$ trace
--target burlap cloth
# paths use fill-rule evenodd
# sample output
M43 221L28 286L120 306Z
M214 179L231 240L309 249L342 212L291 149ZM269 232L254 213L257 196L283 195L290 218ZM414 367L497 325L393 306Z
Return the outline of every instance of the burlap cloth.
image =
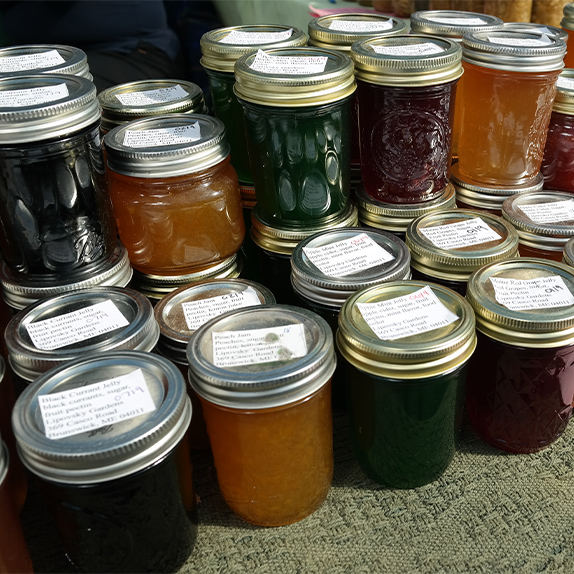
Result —
M574 573L574 421L564 436L544 451L530 455L504 454L486 445L464 423L459 449L451 465L441 479L430 485L407 491L387 489L367 479L354 459L349 439L346 413L336 413L334 426L335 448L335 471L332 489L324 505L311 516L296 524L278 528L255 527L240 520L228 509L218 490L215 471L209 454L196 455L194 459L194 485L200 499L198 536L193 554L178 572L205 574L226 572L237 573L366 573L486 573ZM36 572L71 572L70 568L60 554L50 522L33 483L23 514L23 522Z

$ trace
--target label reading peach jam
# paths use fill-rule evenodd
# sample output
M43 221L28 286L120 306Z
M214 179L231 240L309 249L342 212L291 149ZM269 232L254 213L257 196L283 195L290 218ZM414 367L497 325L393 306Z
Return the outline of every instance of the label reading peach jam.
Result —
M490 280L494 288L496 301L511 310L525 310L567 306L574 304L574 297L566 285L562 277L558 276L549 276L533 279L523 280L508 278L499 278L491 277Z
M293 30L292 28L288 30L279 32L261 32L249 31L233 30L226 36L218 41L223 44L246 45L258 45L275 43L284 41L288 39L292 36Z
M332 21L328 27L330 30L346 32L375 32L389 30L393 28L393 20L383 21L348 20L337 19Z
M123 142L125 146L134 148L153 147L191 143L201 139L201 134L199 122L188 125L169 128L163 128L147 130L134 130L126 129Z
M532 222L541 224L550 223L569 222L574 221L574 200L561 201L535 204L518 206L518 208L526 214Z
M27 54L16 56L0 58L0 72L4 73L47 68L65 64L65 60L57 50L49 50L49 51Z
M178 100L188 97L188 92L181 87L178 83L177 85L151 90L119 94L115 96L123 105L130 106L146 106Z
M424 228L420 228L420 231L432 244L441 249L453 249L475 245L493 241L500 240L501 236L490 227L479 217L468 220L465 220L455 223Z
M272 56L259 49L255 58L250 66L251 69L265 73L293 75L309 75L324 72L328 57L326 56Z
M22 107L39 105L63 99L69 95L67 84L59 84L51 86L45 86L37 88L17 90L0 91L0 107Z

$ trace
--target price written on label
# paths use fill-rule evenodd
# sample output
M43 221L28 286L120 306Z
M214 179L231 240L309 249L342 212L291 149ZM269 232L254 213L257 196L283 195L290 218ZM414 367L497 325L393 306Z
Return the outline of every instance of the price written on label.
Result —
M174 145L178 145L195 142L201 139L201 132L199 122L194 123L189 125L165 128L146 130L132 130L128 129L125 131L123 143L125 146L134 148L155 147Z
M188 92L182 88L178 83L176 86L171 86L154 90L135 92L120 94L116 94L116 98L124 105L129 106L146 106L178 100L188 97Z
M420 228L420 232L435 246L442 249L455 249L484 243L492 241L500 240L501 236L490 227L479 217L450 224L432 227Z
M328 56L272 56L259 49L255 58L250 66L251 69L265 73L295 75L308 75L320 73L324 71L328 60Z
M533 279L523 280L508 278L489 278L494 289L496 301L511 310L526 310L568 306L574 304L574 297L561 276L549 276Z

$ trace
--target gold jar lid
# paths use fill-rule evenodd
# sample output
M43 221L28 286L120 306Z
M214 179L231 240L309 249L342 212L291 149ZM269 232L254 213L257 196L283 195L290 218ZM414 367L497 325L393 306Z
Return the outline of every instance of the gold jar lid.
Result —
M560 23L561 27L567 30L574 30L574 2L570 2L565 5L563 9L563 18Z
M340 310L336 340L340 352L347 361L361 370L377 376L399 379L413 379L431 377L447 373L457 368L470 358L476 346L475 321L471 307L464 298L450 289L436 284L417 281L397 281L372 286L352 294L345 302Z
M559 74L556 85L557 90L553 106L553 112L569 115L574 115L574 69L566 68Z
M202 56L200 63L204 68L215 71L233 73L235 61L242 56L260 49L305 46L307 42L307 35L300 29L284 25L264 24L255 24L220 28L206 32L200 39L200 45Z
M574 270L562 263L534 258L516 258L487 265L476 271L469 279L466 298L475 312L477 329L489 337L512 345L524 347L556 347L574 343L574 305L570 301L574 301Z
M380 85L413 87L435 85L457 80L462 74L460 45L452 40L428 35L420 34L418 35L402 35L387 37L376 37L356 42L351 49L351 56L355 65L356 78L369 83Z
M411 252L411 266L420 272L438 279L466 282L472 272L486 264L517 256L518 250L518 234L514 228L500 217L482 212L463 209L453 209L428 214L413 220L407 229L405 241Z
M310 21L308 27L309 45L319 47L350 52L351 46L354 42L375 36L388 36L406 33L406 24L404 20L398 18L375 13L337 13L316 18Z
M354 76L353 64L349 56L343 53L314 47L297 47L265 50L243 56L235 64L235 82L234 91L236 96L246 101L261 105L283 107L296 107L322 105L338 101L352 95L356 88Z

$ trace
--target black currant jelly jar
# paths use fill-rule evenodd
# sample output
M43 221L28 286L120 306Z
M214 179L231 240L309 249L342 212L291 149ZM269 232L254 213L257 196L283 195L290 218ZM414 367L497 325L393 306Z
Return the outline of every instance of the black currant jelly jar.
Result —
M83 572L174 572L187 560L193 548L196 535L193 488L185 435L191 419L192 409L183 377L175 365L158 355L135 351L122 351L84 357L51 370L42 376L19 397L13 411L12 422L22 461L34 475L51 514L65 553L76 568Z
M84 77L56 74L44 74L31 76L0 78L0 247L4 261L17 274L57 275L86 266L111 255L116 245L116 229L110 200L107 193L100 135L100 112L94 84Z

